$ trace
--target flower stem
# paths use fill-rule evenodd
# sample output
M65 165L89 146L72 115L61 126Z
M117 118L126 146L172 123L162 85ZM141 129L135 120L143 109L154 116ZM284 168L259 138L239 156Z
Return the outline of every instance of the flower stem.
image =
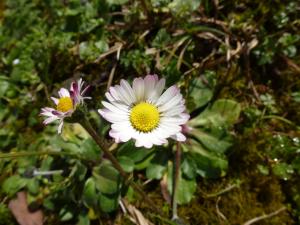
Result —
M176 149L176 151L174 161L173 185L172 202L172 220L176 220L178 219L177 210L177 194L179 178L180 173L181 157L181 147L179 142L177 142Z
M123 169L116 158L114 156L108 149L108 147L104 139L97 134L90 123L85 117L84 119L80 121L80 123L86 130L91 136L95 141L104 153L105 156L110 160L114 167L118 170L120 174L124 179L126 184L129 184L133 189L139 193L142 197L155 211L161 215L162 215L161 210L157 208L155 204L153 202L142 189L139 185L130 180L130 176Z

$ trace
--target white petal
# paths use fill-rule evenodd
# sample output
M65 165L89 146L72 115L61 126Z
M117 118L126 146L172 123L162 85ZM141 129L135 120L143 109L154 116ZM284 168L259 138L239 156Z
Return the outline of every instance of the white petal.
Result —
M125 142L129 141L132 137L131 133L128 131L126 132L121 132L119 133L119 137L121 142Z
M112 123L121 122L129 118L128 117L126 114L122 114L114 113L112 111L105 109L99 109L98 111L101 116L108 121Z
M149 99L153 94L154 92L155 94L155 87L157 79L158 78L153 75L148 75L144 78L145 92L145 99Z
M139 135L140 136L136 138L135 146L138 147L152 148L153 146L153 144L149 139L144 133L140 133Z
M174 107L165 112L161 113L164 114L162 115L168 117L182 114L182 112L184 112L186 108L185 107L184 105L179 105L178 107L178 105Z
M160 97L156 103L157 106L163 105L164 104L173 98L179 91L179 89L174 85L170 87L160 96Z
M113 112L118 113L128 113L128 110L125 105L119 104L118 104L114 102L114 104L106 102L107 101L102 101L103 106Z
M133 81L133 90L135 94L136 98L137 101L141 101L145 100L144 93L145 95L144 80L141 78L135 78Z
M50 117L54 116L52 112L46 111L48 112L42 112L39 114L45 116Z
M186 137L181 133L180 132L176 133L176 134L171 136L171 138L180 142L182 142L186 141Z
M156 134L160 134L159 135L162 139L166 139L167 138L171 135L170 130L162 128L160 125L155 131L158 133Z
M160 127L170 134L174 134L181 131L181 129L182 129L180 125L175 125L171 123L167 123L163 122L160 125Z
M130 107L124 103L123 102L119 102L115 101L110 103L115 106L124 112L126 112L126 114L128 114L131 108L132 107Z
M148 148L152 148L154 144L155 145L161 145L167 143L167 141L166 139L161 137L161 133L159 131L155 130L153 131L148 133L136 132L135 136L134 134L134 138L136 141L135 146L138 147L143 147L141 146Z
M57 118L59 117L52 115L54 116L49 117L46 119L45 119L43 123L47 125L48 124L60 118Z
M150 133L149 133L151 137L150 138L153 144L156 145L161 145L166 143L167 141L164 137L163 139L161 133L158 132L156 128L155 130L154 130Z
M163 78L161 79L160 79L158 83L157 83L155 88L158 96L160 96L162 93L164 89L165 85L165 79Z
M122 79L121 82L121 86L126 92L130 98L131 102L132 103L136 101L136 98L134 94L133 90L127 81Z
M171 123L180 125L185 124L188 120L189 119L185 117L175 116L171 117L173 116L169 117L163 117L159 120L162 122Z
M55 111L55 109L47 107L41 109L40 115L47 116L53 116L53 113L51 112Z
M183 96L179 93L167 102L164 104L160 106L159 107L159 111L162 112L166 111L174 107L179 104L180 104L182 97Z
M54 97L51 97L51 98L56 105L58 105L59 101L60 100Z
M105 95L108 101L109 100L111 102L113 102L115 100L109 92L106 92Z
M63 121L62 119L58 127L58 134L60 134L62 130L63 125Z
M79 92L81 90L84 84L84 80L83 82L81 77L78 81L78 86Z
M110 93L113 98L117 101L121 100L119 96L119 94L115 88L116 87L110 87L109 90Z
M135 136L136 136L135 131L129 124L126 124L124 127L122 123L121 128L119 125L117 130L116 127L112 127L112 129L110 131L110 136L114 138L120 142L126 142L128 141Z
M165 85L165 79L163 78L159 80L155 87L155 90L149 98L149 101L155 104L161 95L164 89Z
M55 111L55 109L48 107L44 107L43 109L42 107L42 112L46 112L47 111L52 112L54 109Z
M120 139L120 133L119 132L112 129L109 131L109 135L113 138L114 138L114 139L116 143L120 143L121 142Z
M181 113L180 116L181 117L185 119L187 120L185 121L188 121L190 117L191 116L187 113Z
M60 97L70 97L70 94L68 90L64 88L61 88L58 93Z
M127 93L127 92L122 86L118 85L116 85L115 88L117 91L121 100L123 100L127 105L131 105L133 102L129 93Z
M120 131L126 131L130 126L131 128L131 123L130 125L129 119L128 121L124 121L116 123L113 123L111 126L112 129Z

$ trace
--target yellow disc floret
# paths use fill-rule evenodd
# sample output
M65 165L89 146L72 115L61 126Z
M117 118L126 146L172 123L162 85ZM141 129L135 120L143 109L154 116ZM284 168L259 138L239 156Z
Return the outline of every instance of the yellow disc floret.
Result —
M159 122L160 118L159 112L156 106L153 105L145 102L141 102L133 107L130 113L130 121L133 127L138 131L146 133L151 131L155 128L156 128Z
M69 97L63 97L61 98L60 98L58 103L57 106L57 110L61 112L66 112L73 109L73 102L71 98Z

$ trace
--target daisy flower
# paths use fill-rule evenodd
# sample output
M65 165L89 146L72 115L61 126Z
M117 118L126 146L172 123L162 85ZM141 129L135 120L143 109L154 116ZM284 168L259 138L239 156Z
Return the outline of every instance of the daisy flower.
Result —
M120 84L110 88L108 92L105 95L108 101L102 101L104 108L97 111L108 121L112 123L109 134L117 142L126 142L134 138L136 147L142 147L150 148L154 145L161 145L167 143L167 138L170 137L178 141L185 141L186 137L182 133L182 126L189 120L189 115L185 113L186 109L185 105L185 101L182 96L179 89L175 85L170 87L163 92L165 85L165 79L161 79L159 80L157 75L148 75L144 78L135 78L131 87L127 81L121 80Z
M59 98L51 97L51 98L56 106L56 108L45 107L41 109L41 111L40 115L47 117L43 122L46 125L52 122L57 120L59 121L58 132L60 134L63 126L64 118L69 117L71 117L73 113L76 109L76 106L83 103L84 99L89 99L92 97L84 97L83 95L85 94L89 87L89 85L82 90L84 83L81 79L76 82L72 82L70 89L70 91L65 88L61 88L58 92Z

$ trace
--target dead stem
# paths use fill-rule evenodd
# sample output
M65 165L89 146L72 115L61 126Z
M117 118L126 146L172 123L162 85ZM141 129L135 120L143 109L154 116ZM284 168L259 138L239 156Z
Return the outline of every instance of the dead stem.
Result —
M283 211L286 210L286 207L283 207L269 214L260 216L258 217L256 217L245 222L243 225L250 225L265 219L267 219L277 215Z

